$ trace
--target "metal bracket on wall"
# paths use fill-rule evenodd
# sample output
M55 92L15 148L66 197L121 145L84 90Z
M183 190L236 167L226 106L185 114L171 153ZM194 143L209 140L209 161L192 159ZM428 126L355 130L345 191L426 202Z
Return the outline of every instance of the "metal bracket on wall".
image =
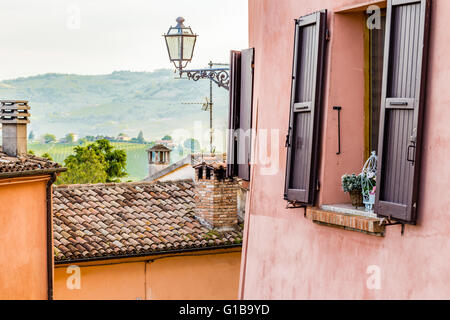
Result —
M294 201L288 201L286 208L287 209L294 209L303 208L304 210L304 215L306 218L306 212L307 206L305 204Z
M340 112L342 109L342 107L338 106L334 106L333 109L338 111L338 152L335 154L340 155L341 153L341 146L340 127Z
M380 221L380 225L387 226L401 225L401 234L403 237L405 229L405 224L401 222L396 221L392 221L388 218L384 218Z
M304 208L308 207L305 204L297 202L298 201L288 201L288 203L286 207L286 209Z

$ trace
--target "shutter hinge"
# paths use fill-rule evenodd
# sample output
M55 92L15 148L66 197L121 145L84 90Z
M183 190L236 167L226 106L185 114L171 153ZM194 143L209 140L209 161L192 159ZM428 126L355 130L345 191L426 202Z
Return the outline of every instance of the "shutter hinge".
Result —
M320 183L319 179L317 179L316 184L316 191L320 191Z
M328 42L331 38L330 31L329 29L328 29L326 29L326 33L325 38Z

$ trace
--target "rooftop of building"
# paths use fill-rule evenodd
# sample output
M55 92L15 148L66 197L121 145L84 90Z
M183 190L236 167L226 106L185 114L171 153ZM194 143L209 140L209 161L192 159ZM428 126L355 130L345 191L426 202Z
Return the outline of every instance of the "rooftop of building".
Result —
M53 189L54 232L55 262L59 263L140 256L207 249L216 249L240 246L242 241L242 225L238 225L236 231L222 232L206 227L198 221L194 213L195 206L194 195L194 182L189 180L165 182L146 182L107 184L58 186Z
M152 147L147 150L148 152L153 151L158 151L156 152L162 151L166 151L170 152L172 150L166 146L162 144L158 144Z
M8 155L2 151L2 149L0 146L0 178L5 177L5 178L10 177L31 175L65 171L65 169L59 164L50 160L30 154L21 155L13 157Z

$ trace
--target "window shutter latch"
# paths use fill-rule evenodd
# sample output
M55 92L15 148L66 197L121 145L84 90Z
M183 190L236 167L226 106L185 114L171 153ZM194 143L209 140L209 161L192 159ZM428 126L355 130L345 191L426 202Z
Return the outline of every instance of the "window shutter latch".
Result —
M289 127L288 132L287 136L286 134L286 139L285 146L286 148L290 147L291 143L290 145L290 139L291 127Z

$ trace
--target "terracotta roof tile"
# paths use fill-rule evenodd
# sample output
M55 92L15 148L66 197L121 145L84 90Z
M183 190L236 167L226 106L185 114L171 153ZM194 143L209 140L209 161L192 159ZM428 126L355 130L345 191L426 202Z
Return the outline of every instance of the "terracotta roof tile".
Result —
M0 146L0 176L8 174L29 172L39 170L52 170L59 171L64 170L58 163L39 157L30 154L13 157L9 156L3 152Z
M53 190L54 232L55 261L61 263L92 258L123 257L137 254L142 255L181 249L194 249L240 244L242 237L242 226L235 232L219 233L203 226L194 216L194 185L192 181L150 182L86 185L55 186Z

